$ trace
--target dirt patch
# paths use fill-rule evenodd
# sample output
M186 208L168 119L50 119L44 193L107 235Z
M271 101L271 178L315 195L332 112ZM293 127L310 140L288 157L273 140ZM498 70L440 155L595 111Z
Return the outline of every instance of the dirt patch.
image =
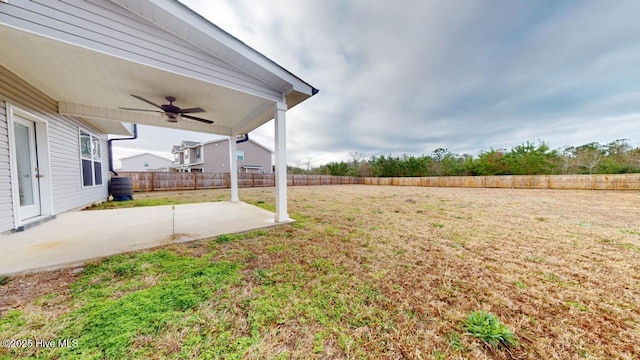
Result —
M0 285L0 317L8 310L20 308L31 303L36 299L44 295L55 294L62 296L68 295L69 289L69 284L73 283L79 277L81 268L68 269L9 277L7 281L4 285Z

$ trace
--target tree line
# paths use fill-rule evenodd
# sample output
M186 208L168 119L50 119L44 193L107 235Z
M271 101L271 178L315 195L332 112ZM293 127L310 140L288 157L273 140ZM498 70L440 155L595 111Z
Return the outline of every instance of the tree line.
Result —
M332 162L314 167L310 158L304 163L289 167L289 174L313 174L367 177L412 177L435 176L512 175L592 174L640 173L640 148L631 146L628 139L619 139L607 144L593 142L579 146L569 146L559 149L552 149L544 142L527 142L510 149L493 149L482 151L476 156L465 154L461 155L453 153L447 149L439 148L428 155L376 156L366 159L362 153L352 152L349 161Z

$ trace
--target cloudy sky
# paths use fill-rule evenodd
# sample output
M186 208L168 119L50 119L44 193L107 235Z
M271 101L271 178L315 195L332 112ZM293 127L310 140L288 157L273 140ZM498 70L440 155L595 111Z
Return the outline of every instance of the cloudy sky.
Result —
M188 6L228 32L319 89L320 93L288 112L288 164L310 160L316 165L349 158L349 152L363 152L367 157L375 155L428 154L438 148L446 148L457 154L477 154L492 147L508 149L528 141L545 141L553 148L627 138L634 147L640 145L640 1L617 1L405 0L388 1L376 0L181 0ZM182 140L210 140L212 136L142 127L139 142L116 149L115 158L146 151L169 155L166 143L178 143ZM253 138L273 149L273 124L269 123L252 133Z

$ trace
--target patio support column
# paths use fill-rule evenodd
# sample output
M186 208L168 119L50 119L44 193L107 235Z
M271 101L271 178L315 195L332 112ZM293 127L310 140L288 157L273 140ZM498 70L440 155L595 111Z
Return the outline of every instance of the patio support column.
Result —
M237 153L236 135L232 135L229 140L230 158L230 170L229 168L230 176L231 197L230 201L233 203L239 202L238 188Z
M285 222L289 220L289 216L287 212L287 176L286 153L286 113L287 107L284 102L279 102L276 104L275 119L275 175L276 197L276 209L275 222Z

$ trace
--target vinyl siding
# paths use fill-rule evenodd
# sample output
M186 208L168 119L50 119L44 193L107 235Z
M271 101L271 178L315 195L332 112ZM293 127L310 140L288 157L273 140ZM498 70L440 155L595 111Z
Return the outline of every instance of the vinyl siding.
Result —
M127 158L121 159L120 158L122 166L118 171L159 171L159 169L166 168L170 166L172 161L152 154L141 154ZM146 168L144 165L146 161L150 165Z
M237 150L244 151L244 160L238 160L238 170L239 168L241 173L246 171L241 167L244 165L254 165L261 166L265 173L272 173L271 156L271 152L267 151L262 147L251 141L249 141L242 143L238 144ZM250 172L255 172L255 170L250 170Z
M204 172L211 173L229 173L230 165L229 144L227 140L205 144L203 145L204 163L202 167Z
M282 95L280 91L268 86L263 82L240 71L226 62L208 54L178 37L169 33L154 23L143 19L111 1L99 0L72 0L62 1L40 0L12 0L8 5L0 6L0 22L38 34L43 34L64 42L96 50L103 53L145 64L209 82L234 88L238 86L251 92L277 100ZM181 59L181 64L177 65L174 59Z
M202 167L204 172L213 173L228 173L230 166L229 144L227 139L213 143L204 144L204 164ZM244 151L245 160L241 161L237 161L238 169L243 172L242 165L254 165L261 166L266 173L272 173L271 156L271 152L258 145L251 141L237 144L237 151Z
M11 188L11 182L9 166L9 144L6 111L6 105L4 101L0 101L0 231L5 231L14 227L13 202Z
M84 206L107 198L108 168L107 137L88 124L81 120L57 114L57 103L0 65L0 99L1 103L0 118L0 216L0 232L10 230L14 226L9 169L9 161L7 123L5 101L21 109L48 121L48 133L52 186L53 210L55 214ZM79 127L87 130L101 139L102 168L103 185L82 188L81 166L79 152Z

